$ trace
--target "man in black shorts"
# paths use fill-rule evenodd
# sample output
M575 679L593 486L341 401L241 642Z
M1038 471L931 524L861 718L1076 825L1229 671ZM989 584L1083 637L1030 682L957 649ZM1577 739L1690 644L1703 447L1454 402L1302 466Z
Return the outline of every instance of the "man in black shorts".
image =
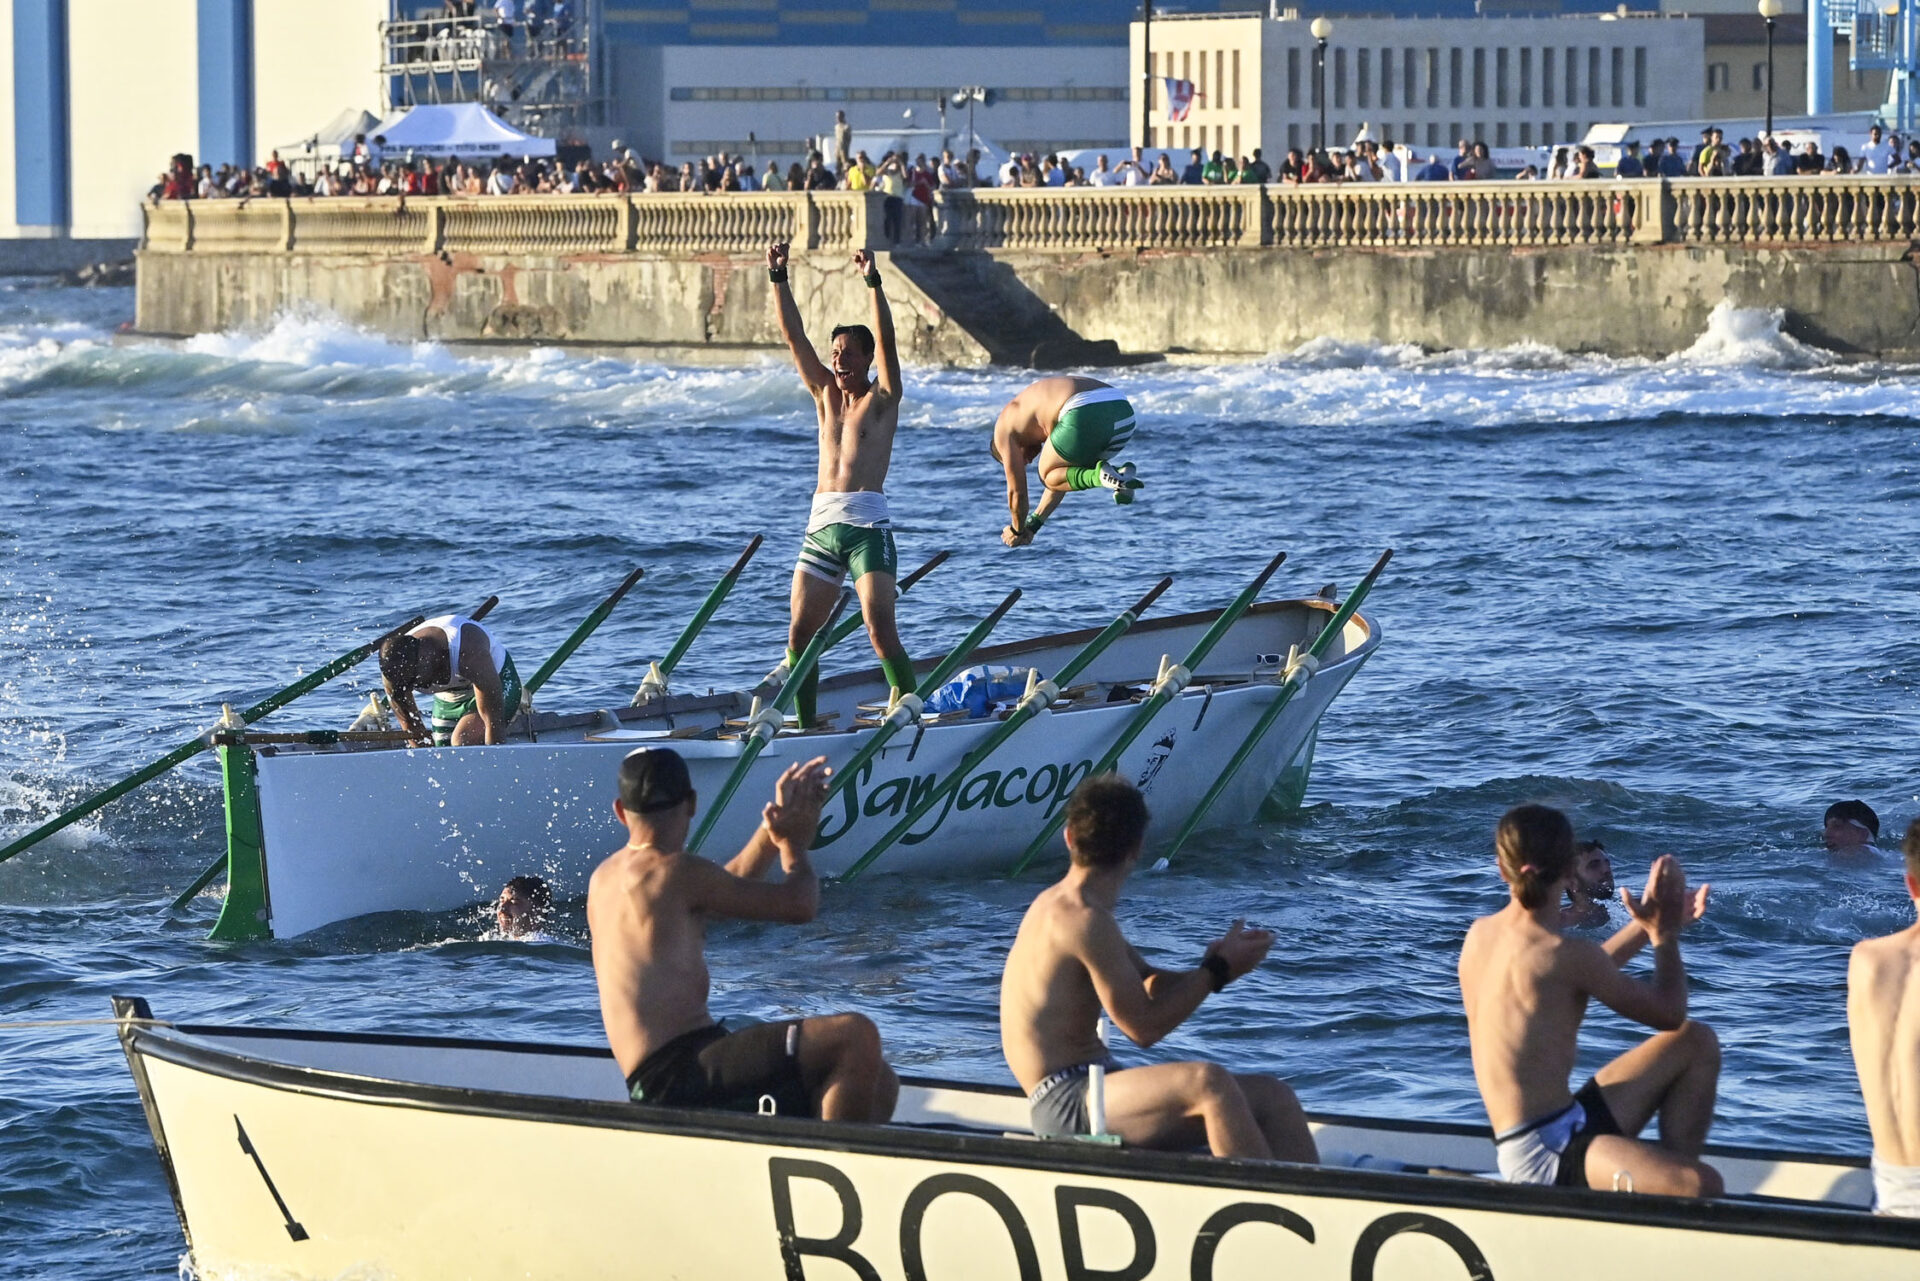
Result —
M704 953L706 920L714 917L805 923L817 914L820 885L808 861L830 775L824 757L788 766L777 783L775 800L763 808L763 822L741 853L724 867L682 851L697 805L686 764L671 748L635 750L622 761L615 811L629 833L629 842L596 868L589 885L588 922L604 1026L634 1101L655 1106L702 1107L755 1113L769 1097L778 1113L831 1120L885 1122L892 1114L899 1082L883 1059L877 1030L864 1015L842 1014L766 1023L730 1032L708 1012L710 980ZM786 876L776 884L760 880L777 856Z

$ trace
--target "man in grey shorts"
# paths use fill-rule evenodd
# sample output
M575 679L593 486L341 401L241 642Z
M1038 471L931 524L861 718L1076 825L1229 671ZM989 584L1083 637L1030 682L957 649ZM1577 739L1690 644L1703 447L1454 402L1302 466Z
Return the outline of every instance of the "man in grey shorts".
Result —
M1150 815L1138 789L1110 773L1081 782L1067 806L1066 839L1071 861L1065 878L1041 893L1027 912L1006 963L1001 992L1002 1051L1029 1099L1033 1132L1042 1138L1073 1137L1091 1131L1086 1099L1089 1068L1097 1062L1114 1069L1096 1033L1102 1009L1135 1044L1148 1048L1186 1020L1206 998L1256 967L1272 946L1273 934L1234 923L1192 970L1162 971L1148 965L1125 939L1113 915L1119 892L1138 860ZM1269 1075L1231 1073L1212 1063L1188 1062L1135 1067L1111 1075L1106 1084L1106 1129L1132 1146L1181 1150L1206 1145L1215 1155L1315 1162L1318 1153L1299 1104L1289 1086Z

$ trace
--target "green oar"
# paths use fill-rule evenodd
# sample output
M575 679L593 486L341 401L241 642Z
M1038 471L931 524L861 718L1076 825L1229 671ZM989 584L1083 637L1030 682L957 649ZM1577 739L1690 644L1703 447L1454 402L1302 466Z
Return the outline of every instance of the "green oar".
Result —
M624 596L643 575L644 569L637 566L609 596L599 604L524 685L529 694L537 691L610 614Z
M745 567L763 543L763 536L757 534L732 567L717 583L663 658L650 666L647 674L632 700L632 705L637 706L668 693L668 679L697 637L730 593Z
M904 697L889 712L885 720L844 766L838 769L823 804L830 803L834 795L855 778L899 730L910 724L919 716L924 700L940 688L967 660L1021 596L1021 589L1015 589L935 666L910 697Z
M777 734L796 697L801 683L815 666L827 647L833 626L856 595L851 588L843 588L829 617L800 654L788 678L771 704L763 709L756 698L739 759L687 846L688 852L697 852L743 782L761 751Z
M1119 636L1125 633L1165 590L1171 586L1173 579L1167 576L1130 608L1117 617L1067 663L1053 679L1036 683L1005 719L915 806L837 879L844 881L853 879L904 836L914 824L960 784L1023 725L1049 708L1061 689L1068 685Z
M53 833L74 823L211 746L210 732L185 743L126 778L91 797L0 850L0 863L26 850ZM419 625L425 617L416 617L343 655L239 714L249 724L320 686L374 653L387 639Z
M1226 608L1179 665L1160 674L1146 699L1138 705L1120 735L1094 765L1088 776L1097 776L1112 770L1123 753L1147 727L1166 704L1179 696L1194 673L1218 643L1253 603L1255 598L1286 558L1284 551L1275 557ZM1063 805L1043 826L1041 831L1022 854L1009 875L1018 876L1048 844L1064 822L1065 810Z
M1263 713L1218 777L1181 827L1165 857L1170 859L1178 852L1280 715L1295 692L1311 678L1321 659L1361 604L1392 556L1392 549L1388 549L1321 630L1307 651L1311 661L1290 666L1284 676L1280 694Z

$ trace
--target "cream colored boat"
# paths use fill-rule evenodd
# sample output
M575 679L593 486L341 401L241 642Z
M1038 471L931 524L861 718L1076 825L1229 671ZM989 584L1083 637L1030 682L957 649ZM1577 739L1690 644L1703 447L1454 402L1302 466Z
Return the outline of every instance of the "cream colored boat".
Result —
M1484 1128L1333 1116L1314 1118L1321 1152L1367 1155L1316 1168L1033 1139L1015 1089L922 1080L906 1082L895 1124L873 1126L633 1106L606 1048L156 1023L140 999L117 998L122 1038L198 1276L210 1281L252 1279L651 1278L812 1281L1206 1281L1211 1278L1305 1281L1621 1281L1853 1281L1920 1277L1920 1222L1873 1217L1864 1158L1717 1148L1707 1155L1725 1173L1729 1196L1712 1202L1506 1185L1488 1177L1493 1148Z

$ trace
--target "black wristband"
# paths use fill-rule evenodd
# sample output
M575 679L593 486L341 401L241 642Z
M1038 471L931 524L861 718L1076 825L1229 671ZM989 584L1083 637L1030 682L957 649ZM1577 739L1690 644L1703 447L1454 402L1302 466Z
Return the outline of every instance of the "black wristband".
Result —
M877 271L870 271L863 278L867 286L871 289L879 289L881 282L881 277Z
M1223 958L1216 954L1210 954L1203 958L1200 968L1209 974L1211 992L1218 993L1229 983L1231 977L1229 967Z
M770 267L767 272L770 283L777 284L786 283L788 276L786 267Z

